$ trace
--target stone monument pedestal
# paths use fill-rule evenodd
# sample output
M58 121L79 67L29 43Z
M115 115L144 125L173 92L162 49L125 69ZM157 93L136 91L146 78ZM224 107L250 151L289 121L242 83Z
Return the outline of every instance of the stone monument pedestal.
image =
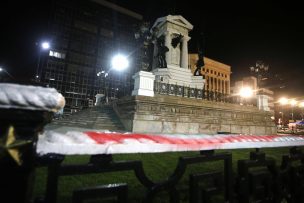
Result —
M193 76L190 69L186 69L176 66L168 65L168 67L166 68L158 68L153 70L152 72L153 72L155 76L157 81L165 83L173 84L190 87L192 88L203 89L204 87L205 79L204 81L203 76Z
M266 95L257 95L257 105L259 110L267 111L271 111L270 110L268 103L268 96Z
M134 87L134 91L133 89L132 94L133 96L138 95L154 97L154 83L155 77L153 73L144 71L138 71L133 77L133 79L135 80Z

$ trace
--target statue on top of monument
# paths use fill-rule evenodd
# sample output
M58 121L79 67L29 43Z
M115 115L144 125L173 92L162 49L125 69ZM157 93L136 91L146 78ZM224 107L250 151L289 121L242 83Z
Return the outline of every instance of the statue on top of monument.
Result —
M161 68L167 68L166 56L166 52L170 51L168 50L170 49L166 46L165 45L165 39L163 35L158 38L157 39L157 45L158 55L157 53L158 67Z
M179 34L179 35L173 38L172 37L171 45L174 47L172 48L176 48L183 38L183 35Z
M194 76L202 76L201 69L205 64L204 63L204 53L205 43L204 34L201 32L199 36L198 43L197 43L198 59L196 63L196 68L194 72Z
M153 56L153 46L152 41L155 40L155 30L154 30L151 32L149 28L150 26L151 25L147 22L144 22L137 27L136 28L135 34L135 38L141 45L140 44L141 48L141 65L140 69L144 71L151 71L152 62Z

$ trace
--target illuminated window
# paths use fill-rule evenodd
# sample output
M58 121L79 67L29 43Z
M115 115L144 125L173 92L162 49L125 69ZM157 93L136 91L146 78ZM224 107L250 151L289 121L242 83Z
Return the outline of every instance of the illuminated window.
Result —
M64 53L62 53L54 51L50 51L49 54L49 56L55 57L56 58L65 59L66 54Z

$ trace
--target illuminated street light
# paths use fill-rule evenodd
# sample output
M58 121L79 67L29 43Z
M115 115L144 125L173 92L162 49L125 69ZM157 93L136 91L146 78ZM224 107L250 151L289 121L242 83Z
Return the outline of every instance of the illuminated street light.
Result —
M248 103L247 99L253 96L253 89L249 87L244 87L240 89L239 94L241 98L241 106L242 104L242 103L247 104Z
M279 99L279 103L282 105L284 105L288 104L288 99L284 97L283 97Z
M111 61L111 66L109 70L107 72L103 70L97 73L96 75L99 77L103 75L104 79L105 95L106 102L107 104L109 100L108 95L109 97L109 87L107 81L110 71L113 69L117 71L122 71L129 67L129 62L126 56L119 54L113 57ZM117 88L114 90L118 91L119 89Z
M48 41L44 41L39 44L38 43L35 45L39 45L38 56L37 68L35 78L38 83L40 79L39 80L40 76L40 63L41 53L42 51L46 51L50 49L51 47L50 43Z
M282 124L282 127L284 127L284 123L285 125L284 120L284 111L283 106L289 103L288 102L289 100L287 98L283 97L281 98L280 98L278 102L281 104L282 108L282 113L281 111L282 118L282 122L281 120Z
M41 47L43 50L47 50L50 49L50 43L46 41L41 43Z
M297 103L297 101L293 99L291 99L289 103L290 103L291 107L291 109L292 113L291 111L292 121L294 121L294 112L293 111L294 107Z
M110 67L116 70L121 71L127 68L128 68L129 64L129 62L126 56L119 54L117 55L115 55L112 59L111 63L112 67Z
M293 99L291 99L289 103L292 105L290 106L295 106L297 103L297 101Z
M0 66L0 74L3 72L6 73L7 75L13 79L15 78L8 71L6 71L7 70ZM2 76L0 75L0 76ZM1 78L1 77L0 78Z
M248 87L245 87L241 88L239 93L241 97L246 98L252 97L253 96L253 92L252 88Z
M304 101L303 101L299 103L299 107L303 108L304 106Z

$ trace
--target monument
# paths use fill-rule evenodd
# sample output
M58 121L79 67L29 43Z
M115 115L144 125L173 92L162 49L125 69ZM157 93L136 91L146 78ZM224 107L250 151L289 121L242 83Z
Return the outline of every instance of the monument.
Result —
M220 99L213 92L203 91L205 80L199 72L204 65L204 56L203 41L200 41L198 48L198 60L196 63L197 70L193 74L188 67L188 43L190 39L188 33L194 27L186 19L179 15L169 15L164 17L158 18L148 32L146 28L140 33L145 33L148 38L144 38L146 43L146 47L153 45L153 55L150 60L146 60L140 71L136 73L133 77L135 81L131 97L125 97L116 101L112 106L126 129L133 132L180 134L216 134L220 132L230 133L259 135L276 133L276 128L271 118L271 113L265 109L259 109L254 106L244 106ZM264 100L262 105L265 106Z
M134 89L132 95L154 96L154 81L164 83L199 89L203 89L205 81L201 75L195 76L193 75L188 67L188 42L191 38L187 35L193 27L186 19L179 15L169 15L157 19L150 30L149 39L153 45L153 54L151 64L144 66L147 67L152 67L152 72L148 72L146 68L142 68L142 71L137 73L132 77L135 81ZM139 33L138 37L142 36Z
M152 67L152 71L156 78L156 81L166 83L173 84L190 87L192 88L203 89L205 81L202 76L193 76L188 66L188 42L191 38L187 34L193 29L193 25L189 23L186 19L179 15L169 15L157 19L151 29L154 30L156 38L164 40L164 44L167 50L160 46L158 42L154 43L154 54ZM166 66L159 62L159 57L165 55Z

